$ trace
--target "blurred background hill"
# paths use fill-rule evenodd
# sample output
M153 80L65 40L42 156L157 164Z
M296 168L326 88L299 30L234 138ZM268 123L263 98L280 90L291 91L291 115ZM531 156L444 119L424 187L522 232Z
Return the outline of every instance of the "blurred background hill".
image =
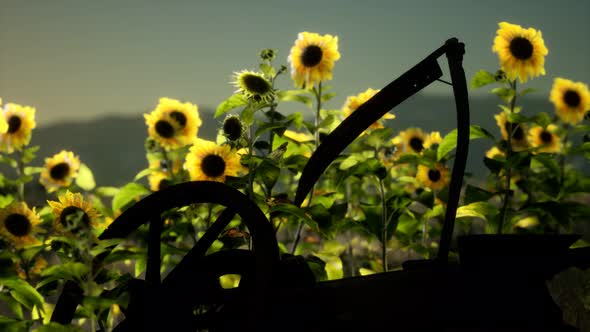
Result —
M41 145L35 164L41 166L44 159L64 149L74 151L93 171L98 185L119 186L133 180L134 176L148 165L145 158L144 141L148 134L142 112L135 115L108 115L87 121L56 123L46 127L41 122L33 132L32 145ZM451 97L426 95L417 95L395 108L393 113L398 117L388 123L396 132L411 127L418 127L428 131L439 130L443 136L456 127L454 103ZM498 138L500 134L493 116L500 111L497 105L501 103L498 98L477 97L470 100L471 116L471 123L480 125ZM477 178L482 179L487 172L482 162L484 152L493 145L491 141L481 139L472 141L467 168ZM206 139L214 140L223 118L213 118L213 107L201 107L200 114L203 124L199 131L199 136ZM531 98L522 99L523 113L545 111L552 115L552 106L548 100L538 97Z

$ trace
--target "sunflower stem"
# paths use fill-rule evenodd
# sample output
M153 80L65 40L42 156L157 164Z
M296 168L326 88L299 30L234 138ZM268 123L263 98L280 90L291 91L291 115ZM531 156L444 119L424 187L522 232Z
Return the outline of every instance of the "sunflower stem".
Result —
M23 155L23 151L18 149L16 154L17 156L17 165L16 169L17 179L21 178L25 174L24 169ZM19 200L19 201L23 202L25 201L24 190L24 183L22 179L18 182L17 189L17 196Z
M247 192L250 199L254 198L253 184L254 180L253 175L254 164L253 159L253 140L254 142L253 133L253 126L249 124L248 152L248 157L249 155L248 161L249 165L248 180L248 185Z
M382 264L383 272L387 272L388 268L387 253L387 233L388 221L387 210L383 180L379 178L379 185L381 204L382 211L381 215L382 227L381 237L382 249Z
M561 186L559 187L563 188L563 185L565 181L565 164L566 160L567 144L569 137L569 124L565 123L567 124L564 124L564 128L565 134L562 143L562 152L560 155L559 161L560 173L560 182Z
M320 112L322 104L321 98L322 92L322 85L320 80L318 85L318 89L313 89L316 100L316 109L314 125L314 136L315 150L317 150L319 143L320 137L319 133L320 119ZM299 221L298 227L296 233L295 239L291 250L291 254L294 254L300 238L303 227L303 222ZM315 189L315 183L311 189L311 190L307 204L307 207L311 207L313 196Z
M508 126L509 128L507 140L506 165L506 172L505 193L500 217L497 231L497 235L502 234L504 224L505 224L508 209L511 195L510 189L511 179L511 169L510 160L513 152L512 147L512 136L517 126L513 126L513 123L509 121L510 125ZM513 114L516 102L517 91L516 79L510 82L510 88L514 91L514 95L510 103L510 114Z

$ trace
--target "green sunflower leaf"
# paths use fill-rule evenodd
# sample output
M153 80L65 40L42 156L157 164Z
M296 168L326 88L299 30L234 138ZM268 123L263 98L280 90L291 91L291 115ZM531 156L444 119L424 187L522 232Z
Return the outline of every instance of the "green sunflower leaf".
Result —
M374 147L378 147L383 146L385 142L386 142L390 139L393 134L393 128L389 127L377 129L370 131L366 138L366 143L370 146Z
M0 315L0 330L4 331L5 332L16 332L29 331L31 326L34 322L31 320L17 320L7 317Z
M281 136L287 128L289 125L289 123L277 122L273 122L275 123L264 123L259 126L255 132L255 136L258 137L264 133L272 130L274 132Z
M34 288L27 282L21 279L11 278L7 279L0 279L0 285L9 288L11 296L20 303L29 309L31 309L35 306L41 310L43 310L44 299L42 295Z
M540 112L534 116L531 120L540 126L545 128L548 125L552 122L551 117L545 112Z
M40 146L32 146L34 147L30 147L23 150L22 161L24 164L28 164L29 163L33 160L35 159L36 155L35 153L39 150Z
M330 100L337 95L335 94L337 93L331 92L330 93L326 93L322 94L321 99L322 102L326 102Z
M485 157L484 157L483 161L485 166L489 169L491 173L495 174L499 174L499 172L503 169L506 162L505 160L493 159Z
M511 113L507 114L508 121L512 123L525 123L529 121L529 119L525 116L522 115L518 113Z
M27 175L31 175L38 174L42 172L44 168L42 167L36 167L26 166L28 167L24 167L24 174Z
M100 186L102 187L97 187L95 191L97 195L105 197L112 197L116 195L120 190L120 189L116 187Z
M447 154L455 148L457 143L457 129L454 129L444 137L438 147L437 154L437 160L440 160L447 156ZM482 138L487 138L493 140L494 136L483 128L477 125L471 125L469 138L470 140Z
M14 197L11 195L0 195L0 208L3 208L7 206L14 201Z
M500 109L501 109L509 116L510 114L519 113L522 109L522 107L520 106L514 106L514 107L511 111L511 108L505 105L498 105Z
M319 232L319 227L316 221L313 220L307 212L303 209L291 204L281 203L276 205L271 208L270 213L279 212L285 213L293 216L304 222L308 226L315 232Z
M93 174L91 170L86 164L82 163L81 162L80 167L75 182L77 186L86 191L90 191L96 187L96 183Z
M17 167L18 164L16 160L13 158L7 157L9 156L0 155L0 163L6 163L10 165L10 166L14 168Z
M224 101L219 104L214 115L214 117L218 117L226 113L235 108L246 105L248 102L247 98L244 95L240 94L234 94Z
M42 276L60 279L77 281L81 281L84 277L88 275L89 271L90 271L88 266L82 263L76 262L68 262L63 264L55 265L48 267L41 273Z
M313 103L311 98L306 90L282 90L277 93L277 97L279 101L292 101L302 103L309 107L312 107Z
M8 307L17 318L22 320L24 317L23 309L21 304L10 296L6 294L2 293L0 293L0 301Z
M475 217L480 218L486 220L493 217L499 213L499 209L495 206L490 203L486 202L475 202L470 204L462 206L457 209L456 218L471 217Z
M495 75L485 70L479 70L474 76L471 81L471 88L476 89L496 82Z
M68 325L64 325L54 322L50 322L49 324L41 326L38 328L32 331L33 332L81 332L84 330L80 327L72 324Z
M137 173L134 178L134 181L137 181L151 174L154 170L150 168L146 168Z
M151 193L151 191L142 185L137 183L132 182L123 186L117 193L113 198L112 205L112 211L119 211L130 203L134 201L138 200L143 196L147 195Z
M495 94L503 100L508 103L511 102L515 95L515 91L513 89L509 88L502 87L498 87L491 90L491 93Z
M481 201L486 201L488 200L496 194L488 191L475 186L471 185L468 184L465 189L464 202L466 204L468 204Z
M356 165L361 161L362 161L357 154L353 154L349 156L340 163L339 168L341 170L346 170Z
M270 64L266 63L261 63L259 66L259 67L261 71L265 76L269 78L273 78L276 74L275 70Z
M241 119L246 125L251 126L254 122L254 113L256 109L255 109L251 107L245 107L240 114L240 117Z
M560 179L561 173L560 168L555 158L552 154L544 153L540 153L542 154L537 154L532 157L531 164L531 168L535 168L535 162L541 165L556 177Z
M523 96L528 94L531 93L538 91L538 89L532 88L527 88L518 93L518 96Z
M259 166L256 170L256 175L259 176L266 187L268 192L274 187L280 174L280 168L274 164L270 162L265 160Z

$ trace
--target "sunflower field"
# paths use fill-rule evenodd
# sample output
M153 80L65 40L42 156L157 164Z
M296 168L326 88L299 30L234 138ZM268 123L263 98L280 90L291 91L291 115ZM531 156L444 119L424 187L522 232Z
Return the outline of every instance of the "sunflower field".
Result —
M220 102L214 115L223 121L215 141L200 138L199 129L203 124L196 103L162 97L144 117L146 128L145 148L146 166L122 188L96 184L90 167L73 151L64 150L41 160L30 142L36 126L34 107L0 100L0 160L5 166L0 176L0 331L111 331L123 318L129 300L125 288L128 280L145 276L148 228L143 226L128 239L99 241L99 237L124 211L146 196L170 186L191 181L211 181L224 183L239 190L260 208L272 225L281 253L302 256L319 281L361 276L399 269L403 260L433 257L437 252L446 205L457 132L428 132L418 127L398 128L392 111L373 124L329 166L300 207L292 203L303 168L326 135L380 90L360 86L357 95L348 96L340 109L325 109L324 104L336 96L336 87L328 85L340 56L337 36L301 31L284 62L276 49L260 50L256 70L235 71L227 99ZM482 233L497 234L585 234L574 246L588 246L590 211L590 92L587 84L555 75L551 91L537 91L526 87L527 82L545 73L544 62L549 53L540 31L501 21L490 50L498 55L499 66L470 74L472 90L485 88L498 97L497 129L471 124L470 139L488 140L493 147L479 158L489 171L478 178L465 178L454 235ZM216 204L193 204L164 212L161 239L162 276L171 270L203 235L224 209ZM84 293L70 326L50 321L65 281L74 281ZM212 244L209 253L236 248L252 249L250 231L236 216ZM555 107L552 113L524 109L519 103L531 94L544 95ZM44 189L44 204L32 204L27 191L30 183L39 183ZM235 288L240 284L240 275L226 274L218 280L223 288ZM301 112L282 112L286 103L307 107L309 116ZM97 265L95 258L109 250L108 258Z

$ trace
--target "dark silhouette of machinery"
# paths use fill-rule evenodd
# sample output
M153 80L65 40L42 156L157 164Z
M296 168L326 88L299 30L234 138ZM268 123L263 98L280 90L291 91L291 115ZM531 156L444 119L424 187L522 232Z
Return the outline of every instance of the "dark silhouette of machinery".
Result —
M457 113L457 149L453 166L446 212L438 253L434 259L404 262L403 270L317 283L302 257L287 255L280 256L275 234L267 218L253 202L236 189L217 182L188 182L166 188L145 198L128 209L99 237L103 240L127 237L141 225L149 222L148 258L145 280L135 279L128 283L130 299L123 321L116 327L116 331L437 331L565 331L569 328L562 323L560 310L552 300L545 286L545 280L563 269L574 266L587 268L590 264L590 252L586 249L567 249L579 236L571 235L474 235L457 238L460 262L449 262L448 258L468 150L469 136L469 106L466 79L462 64L465 46L454 37L388 85L354 112L323 140L306 165L293 203L299 207L327 166L362 132L395 106L443 76L437 59L446 54L452 86ZM160 235L162 227L161 213L173 208L196 203L214 203L227 207L177 266L162 281L160 274ZM252 235L253 250L225 250L206 255L207 250L237 213ZM51 320L69 324L82 297L81 291L74 282L66 282ZM234 289L220 288L218 277L229 273L242 275L240 285ZM97 264L104 258L106 254L96 258Z

